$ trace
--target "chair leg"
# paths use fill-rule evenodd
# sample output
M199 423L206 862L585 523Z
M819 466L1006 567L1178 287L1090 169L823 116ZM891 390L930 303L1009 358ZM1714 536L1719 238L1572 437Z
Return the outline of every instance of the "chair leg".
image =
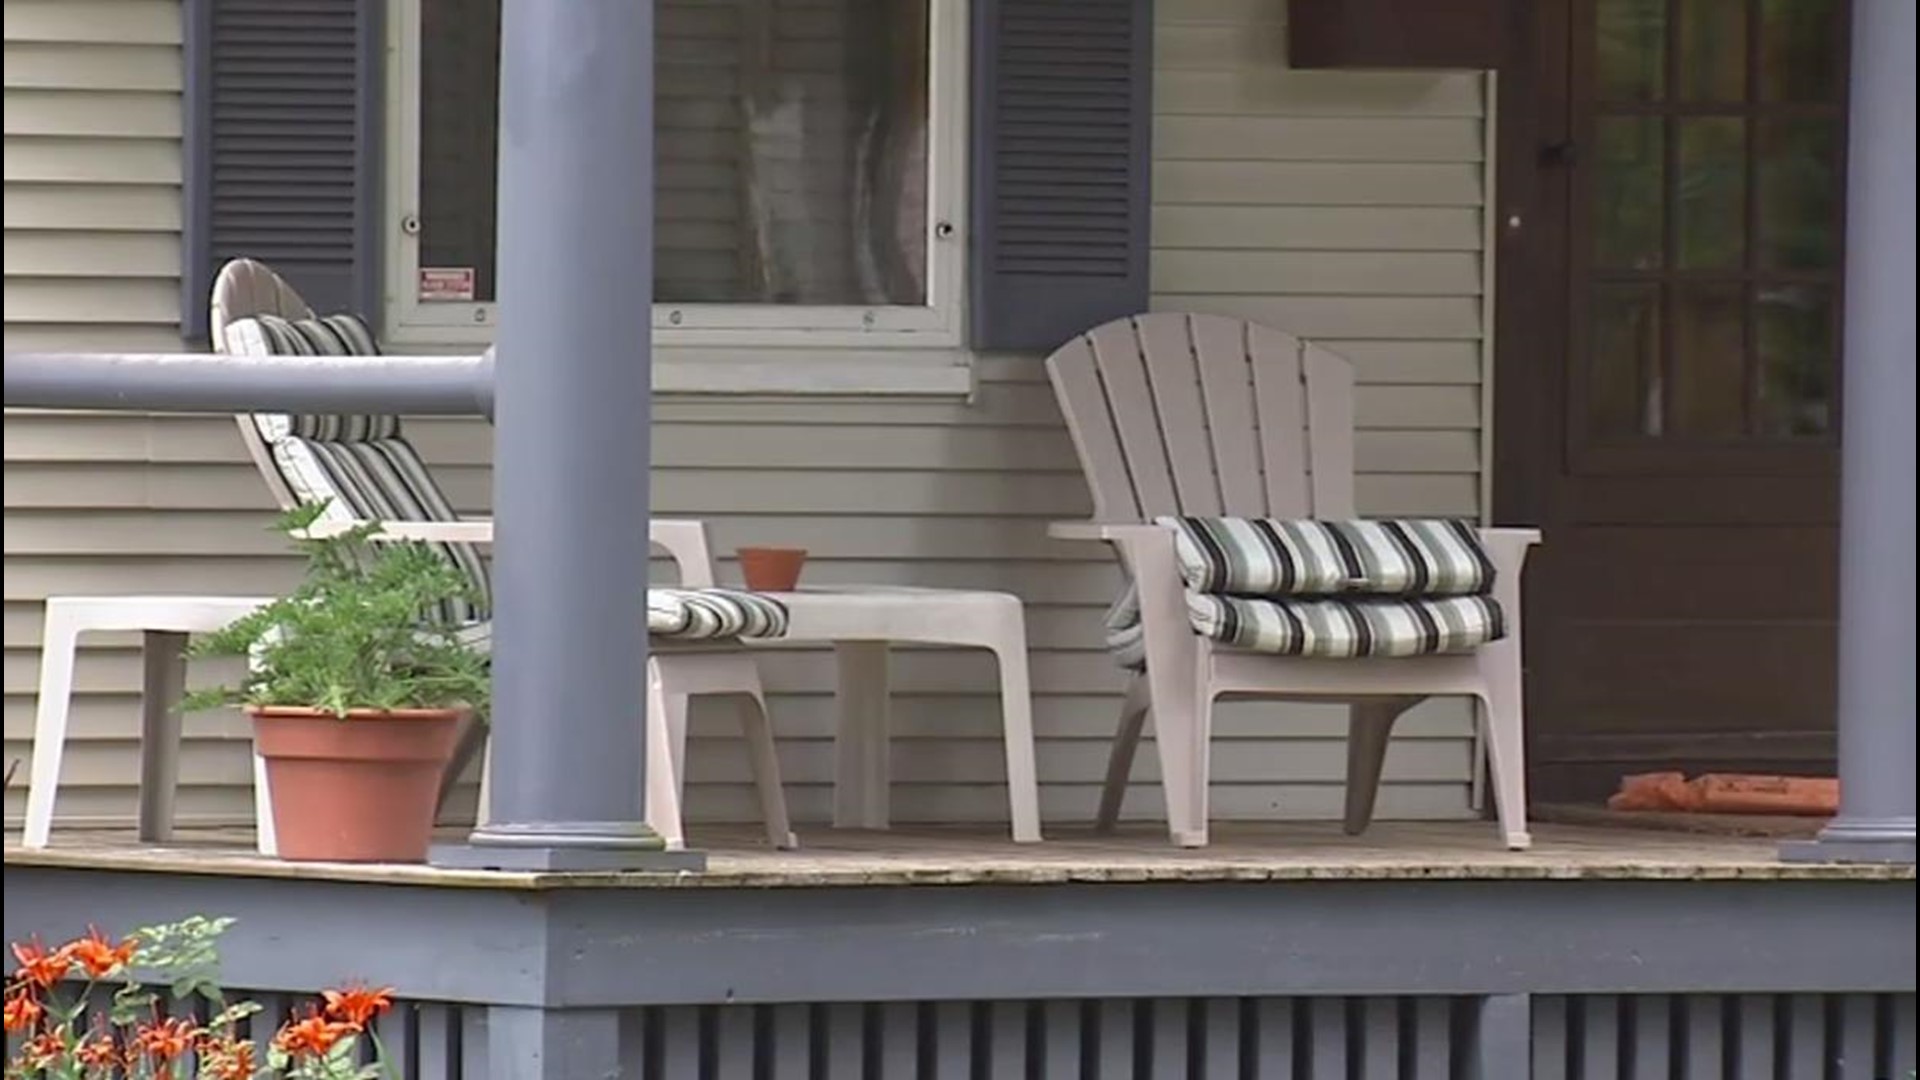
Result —
M143 635L143 671L141 753L141 767L136 836L143 844L168 842L173 835L182 735L182 718L179 707L185 688L187 634L170 631L146 631Z
M1386 754L1395 721L1419 699L1386 699L1352 703L1350 709L1344 827L1347 834L1358 835L1368 827L1373 817Z
M1123 703L1119 725L1110 750L1109 761L1096 820L1096 832L1110 833L1116 826L1149 709L1148 685L1144 676L1137 675L1130 678Z
M79 631L57 612L49 611L42 642L41 666L27 804L22 843L26 848L43 848L48 845L68 727L73 669Z
M464 722L451 757L441 779L439 792L436 802L436 820L444 811L446 803L467 768L473 761L487 741L488 727L484 720L476 716L470 716ZM485 779L483 771L481 783L484 789Z
M647 749L643 781L647 822L662 839L668 850L684 849L684 832L681 808L679 774L675 761L673 723L669 713L669 699L656 675L648 680L647 724ZM680 701L684 711L685 698L681 696Z
M1183 693L1156 695L1150 707L1154 717L1156 746L1160 759L1170 837L1178 846L1196 848L1208 845L1208 766L1211 719L1211 696L1203 687L1191 687Z
M1024 631L1020 630L992 648L998 661L1003 719L1003 734L1008 782L1011 836L1015 843L1039 843L1042 838L1040 822L1031 693Z
M252 768L255 806L256 848L260 854L277 858L277 828L274 816L269 777L265 758L260 754L256 741L252 750ZM262 639L249 648L248 661L251 670L261 661L263 645L278 635L279 630L268 630Z
M270 857L278 857L277 831L265 758L256 749L252 755L252 766L255 802L256 830L256 848L259 854Z
M490 738L484 741L480 759L481 763L476 811L476 827L490 823L491 771L492 744Z
M1517 650L1509 664L1500 665L1503 670L1488 671L1487 688L1481 711L1490 761L1496 810L1503 843L1511 851L1527 850L1532 845L1527 823L1525 750L1524 746L1524 708Z
M1193 778L1189 793L1191 827L1185 836L1177 840L1184 847L1204 847L1208 845L1210 821L1211 733L1214 697L1206 687L1201 687L1194 708L1194 721L1191 733L1190 758Z
M777 758L775 738L764 693L757 685L751 691L733 695L739 712L743 736L760 801L763 820L770 843L777 849L792 850L799 847L797 837L792 829ZM742 658L750 665L752 659Z

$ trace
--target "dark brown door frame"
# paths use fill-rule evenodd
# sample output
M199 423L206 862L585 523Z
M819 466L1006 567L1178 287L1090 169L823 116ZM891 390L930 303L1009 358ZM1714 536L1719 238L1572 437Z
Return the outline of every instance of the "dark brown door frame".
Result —
M1572 341L1563 320L1573 300L1570 261L1575 201L1572 185L1576 146L1573 90L1576 0L1514 0L1508 62L1499 69L1496 106L1496 188L1488 207L1495 216L1495 290L1491 512L1496 524L1546 526L1543 553L1554 548L1556 518L1567 512L1564 496L1556 493L1568 444L1561 427L1569 411ZM1722 463L1711 470L1723 479L1706 494L1729 526L1736 520L1720 503L1748 503L1755 492L1770 500L1780 497L1777 480L1832 471L1832 449L1754 446L1739 449L1754 467L1750 481ZM1830 734L1755 732L1769 739L1765 757L1787 764L1830 757ZM1555 602L1548 589L1525 589L1526 618L1536 629L1550 624L1540 616ZM1542 761L1537 751L1546 728L1528 724L1530 762ZM1529 659L1529 706L1543 673ZM1729 742L1728 756L1747 761L1753 754ZM1688 448L1693 465L1705 463L1697 448ZM1534 797L1552 799L1555 793L1541 789Z
M1535 525L1545 522L1547 467L1537 449L1544 445L1550 416L1542 403L1561 399L1564 366L1554 354L1562 346L1546 313L1567 302L1565 275L1557 271L1568 224L1549 217L1566 213L1565 200L1550 198L1546 187L1571 151L1565 81L1545 76L1549 50L1568 48L1565 3L1516 0L1512 7L1508 62L1497 74L1495 151L1497 156L1494 199L1489 211L1495 213L1495 343L1493 367L1492 516L1498 524Z

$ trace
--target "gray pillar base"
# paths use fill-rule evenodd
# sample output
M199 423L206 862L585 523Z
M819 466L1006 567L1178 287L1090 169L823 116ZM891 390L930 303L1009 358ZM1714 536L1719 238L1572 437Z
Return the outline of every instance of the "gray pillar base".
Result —
M705 853L691 850L668 850L662 838L644 823L624 822L493 823L475 830L465 845L438 845L429 857L433 866L448 868L563 872L622 871L697 872L706 869Z
M1815 839L1784 842L1780 847L1779 856L1784 862L1803 863L1864 863L1911 864L1916 862L1916 824L1914 818L1851 820L1844 818L1834 819Z
M612 1009L576 1009L558 1010L494 1005L487 1009L486 1075L524 1080L600 1080L635 1075L624 1068L626 1062L639 1062L644 1053L638 1024L624 1023L622 1012Z

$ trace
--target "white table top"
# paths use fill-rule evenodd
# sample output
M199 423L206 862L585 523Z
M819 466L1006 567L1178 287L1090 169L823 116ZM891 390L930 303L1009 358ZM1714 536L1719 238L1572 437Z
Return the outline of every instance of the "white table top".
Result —
M909 586L841 586L805 587L794 592L764 594L788 607L789 627L784 637L753 642L759 644L871 641L978 644L1019 639L1013 647L1025 648L1021 602L1013 593L913 587Z
M963 602L990 599L996 600L1017 599L1012 594L998 591L906 586L856 585L803 586L794 591L762 594L787 604L836 603L868 603L881 604Z

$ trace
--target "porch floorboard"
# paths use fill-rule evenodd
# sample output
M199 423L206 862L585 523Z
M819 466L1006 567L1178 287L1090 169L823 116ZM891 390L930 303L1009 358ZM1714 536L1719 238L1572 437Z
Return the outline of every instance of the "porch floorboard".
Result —
M8 832L3 861L8 865L499 889L747 887L825 887L918 885L1353 880L1914 880L1914 866L1782 864L1773 839L1536 822L1532 851L1502 851L1489 822L1379 823L1361 837L1346 836L1336 822L1216 824L1211 847L1194 851L1170 847L1161 828L1143 823L1106 836L1057 824L1042 845L1013 845L1001 827L911 827L879 832L806 827L799 851L768 850L757 826L710 825L693 829L688 842L709 852L709 869L702 874L546 873L435 868L430 866L291 863L255 854L250 829L185 829L167 846L139 845L129 831L62 829L49 849L23 850L17 832ZM448 831L445 840L464 840L464 832Z

